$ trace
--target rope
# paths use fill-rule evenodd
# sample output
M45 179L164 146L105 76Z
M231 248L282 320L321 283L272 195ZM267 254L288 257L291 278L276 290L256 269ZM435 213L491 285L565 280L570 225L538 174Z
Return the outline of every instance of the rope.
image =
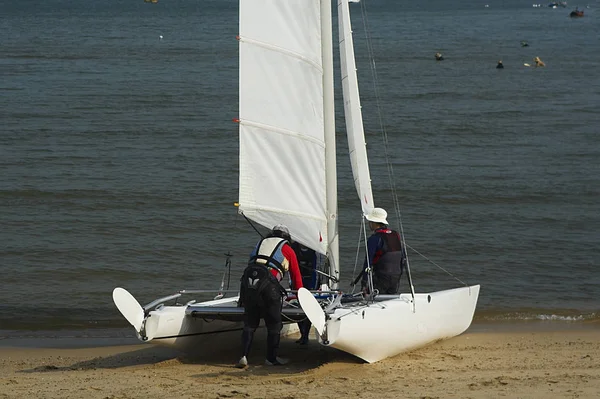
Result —
M373 278L373 271L370 262L370 258L368 248L368 240L365 240L365 248L367 268L366 270L367 276L367 281L369 292L369 299L374 300L375 294ZM362 228L364 236L367 237L365 218L362 218Z
M381 104L381 99L378 88L379 87L378 78L372 41L366 7L366 0L360 1L361 7L361 11L369 60L371 60L370 64L373 82L376 104L378 118L382 136L385 159L388 171L388 178L394 206L394 210L397 217L397 228L400 232L402 244L406 249L405 235L404 233L399 201L395 181L393 166L390 160L388 136L384 121ZM414 288L411 275L409 258L407 252L406 257L407 278L408 277L414 304Z
M440 269L445 272L450 276L462 284L466 286L468 286L468 284L460 279L444 268L436 263L436 262L432 260L423 254L421 253L416 249L411 246L408 246L411 250L415 252L422 257Z
M362 225L359 231L359 235L357 245L354 268L353 271L352 276L356 276L356 272L359 262L360 251L361 243L363 236L363 232ZM357 275L356 280L353 280L352 289L351 293L353 294L355 290L357 281L359 276L358 277ZM362 268L361 266L361 271L360 275L362 275ZM362 214L361 215L361 219L363 219Z
M260 239L264 239L264 237L252 222L248 217L247 218L243 212L240 212L240 213L245 219L248 223L256 232L262 238Z

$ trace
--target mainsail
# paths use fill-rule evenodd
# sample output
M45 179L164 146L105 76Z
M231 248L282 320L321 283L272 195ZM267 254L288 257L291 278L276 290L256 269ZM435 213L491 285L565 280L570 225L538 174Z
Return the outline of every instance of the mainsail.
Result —
M340 56L345 117L352 170L356 189L361 202L363 214L367 215L374 205L363 124L356 69L348 0L338 0L338 16Z
M282 1L278 0L240 0L240 17L239 50L240 54L239 127L240 144L239 209L246 217L268 228L281 223L287 225L294 239L325 255L328 248L324 125L323 104L323 70L321 50L321 14L319 1L311 0Z

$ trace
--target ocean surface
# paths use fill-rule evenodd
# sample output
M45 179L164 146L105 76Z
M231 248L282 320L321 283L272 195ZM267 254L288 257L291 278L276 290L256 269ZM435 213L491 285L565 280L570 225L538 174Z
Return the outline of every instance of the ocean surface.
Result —
M232 253L231 288L235 289L249 252L259 237L233 207L238 198L238 132L234 122L238 108L238 2L234 0L160 0L156 5L139 0L46 0L0 1L0 76L0 337L23 336L46 330L111 334L128 326L111 301L113 287L125 287L143 304L182 289L218 289L225 274L225 253ZM569 19L570 8L532 7L532 1L427 1L366 0L351 5L363 110L376 204L392 210L385 150L393 167L415 287L421 292L460 286L461 282L482 285L475 322L498 324L525 321L596 325L600 319L600 35L600 1L590 2L583 18ZM360 213L347 156L342 104L338 97L339 204L343 289L352 281L360 228ZM368 54L367 37L372 45L377 75L374 80ZM547 64L545 68L527 67L537 55ZM381 132L379 111L389 140L385 149ZM434 53L441 52L446 60L436 63ZM336 94L340 94L339 74L336 68ZM494 68L501 59L505 69Z

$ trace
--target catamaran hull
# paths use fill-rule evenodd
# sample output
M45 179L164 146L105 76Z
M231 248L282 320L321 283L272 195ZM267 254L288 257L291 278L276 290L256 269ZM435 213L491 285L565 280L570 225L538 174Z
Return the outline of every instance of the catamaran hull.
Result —
M137 335L142 341L162 346L170 347L185 352L192 352L214 344L218 341L227 340L234 337L238 339L243 327L243 323L219 320L206 320L185 315L187 306L164 306L158 310L152 311L146 316L144 327Z
M122 288L116 288L113 293L113 299L117 307L134 328L137 336L143 342L169 347L185 352L199 352L223 342L239 342L241 332L243 328L243 309L238 306L238 296L197 303L171 306L158 305L156 309L146 312L132 295ZM282 335L292 334L298 331L297 325L294 323L283 325ZM180 296L176 295L159 299L154 303L159 303ZM292 314L289 316L297 318L304 314Z
M404 294L397 298L362 306L337 308L328 317L319 340L323 345L333 347L352 354L370 363L424 346L430 343L459 335L469 327L472 321L478 297L480 285L424 294L415 294L414 312L411 294Z
M185 315L185 306L165 307L158 311L151 312L150 316L146 319L146 336L138 334L138 338L144 342L172 348L187 353L200 352L207 348L224 343L240 342L241 333L243 328L243 322L235 322L223 320L206 320ZM297 324L284 324L281 334L285 336L299 332Z

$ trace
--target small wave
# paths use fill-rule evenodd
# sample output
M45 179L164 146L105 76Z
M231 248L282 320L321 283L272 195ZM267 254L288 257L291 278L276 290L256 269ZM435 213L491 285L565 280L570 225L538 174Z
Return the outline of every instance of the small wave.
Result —
M479 320L488 321L539 321L562 322L584 322L599 319L600 315L595 313L569 314L541 313L517 312L509 313L491 315L482 315Z
M539 315L535 316L535 318L540 320L561 321L583 321L587 319L588 318L584 315L572 316L563 316L557 315L551 314L553 315Z

